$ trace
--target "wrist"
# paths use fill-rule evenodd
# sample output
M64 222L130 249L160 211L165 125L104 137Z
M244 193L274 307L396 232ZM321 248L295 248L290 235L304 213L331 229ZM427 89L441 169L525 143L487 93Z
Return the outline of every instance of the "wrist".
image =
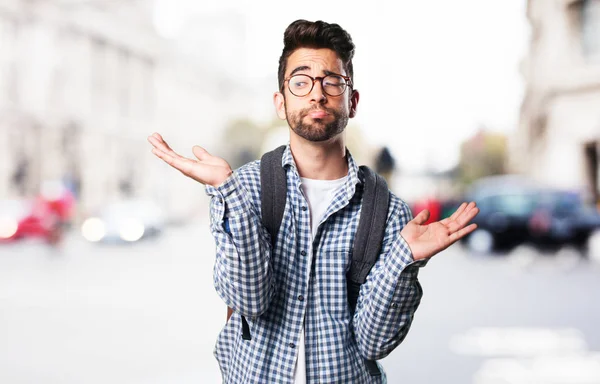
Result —
M221 186L232 176L233 172L231 169L230 169L225 172L224 172L222 176L218 178L217 178L213 183L209 184L215 188L219 188Z

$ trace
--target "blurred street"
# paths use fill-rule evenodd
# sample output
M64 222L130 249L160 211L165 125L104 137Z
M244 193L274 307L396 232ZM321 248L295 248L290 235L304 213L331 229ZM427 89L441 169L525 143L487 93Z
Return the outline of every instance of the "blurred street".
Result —
M225 309L212 286L214 244L206 224L198 224L168 229L162 237L129 245L102 245L85 242L77 231L72 231L58 250L39 242L28 241L0 245L0 383L220 383L220 374L212 352L216 336L225 320ZM580 258L567 249L544 254L523 246L507 255L469 255L460 244L435 257L421 273L420 278L425 293L411 331L403 344L383 361L390 383L430 384L435 383L464 384L583 384L600 383L600 265Z

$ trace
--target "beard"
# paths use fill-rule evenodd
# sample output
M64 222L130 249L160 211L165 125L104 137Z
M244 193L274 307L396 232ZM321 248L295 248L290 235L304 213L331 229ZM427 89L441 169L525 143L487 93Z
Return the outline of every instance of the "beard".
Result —
M320 142L328 140L334 137L344 131L349 119L348 114L332 109L322 107L320 108L306 108L294 113L288 113L286 108L286 116L288 124L293 131L299 136L311 142ZM312 111L317 109L326 111L326 112L335 118L329 123L325 123L323 119L312 119L314 123L310 124L304 122L305 117Z

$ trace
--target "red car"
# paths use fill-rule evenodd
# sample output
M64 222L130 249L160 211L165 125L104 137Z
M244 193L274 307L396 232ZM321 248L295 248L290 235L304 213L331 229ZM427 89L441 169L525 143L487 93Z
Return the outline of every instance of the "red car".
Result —
M12 241L23 238L41 238L52 244L57 243L61 237L64 223L67 221L70 215L70 209L66 208L72 206L72 202L65 203L61 203L60 200L54 201L47 201L41 197L31 200L10 200L0 201L0 243Z

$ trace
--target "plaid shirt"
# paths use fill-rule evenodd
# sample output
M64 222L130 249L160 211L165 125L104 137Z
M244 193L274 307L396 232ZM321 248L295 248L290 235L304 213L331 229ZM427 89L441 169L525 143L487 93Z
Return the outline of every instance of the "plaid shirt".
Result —
M207 186L206 190L211 199L211 231L216 241L216 260L214 268L214 285L219 295L235 312L218 336L215 352L225 383L292 383L300 334L304 320L307 379L308 383L385 383L385 373L380 377L370 376L364 365L364 358L375 360L386 357L405 338L422 295L422 290L417 278L418 270L426 261L414 261L408 245L400 235L400 231L412 216L407 204L391 193L385 234L380 256L361 288L355 314L351 318L347 296L346 275L351 259L353 240L358 226L363 190L358 168L349 152L347 156L349 170L347 182L338 190L320 223L316 236L312 239L308 205L301 191L301 181L288 144L282 159L287 175L287 202L275 249L271 247L270 235L261 223L260 161L254 161L240 168L218 188ZM242 339L241 314L245 316L250 328L251 340Z

